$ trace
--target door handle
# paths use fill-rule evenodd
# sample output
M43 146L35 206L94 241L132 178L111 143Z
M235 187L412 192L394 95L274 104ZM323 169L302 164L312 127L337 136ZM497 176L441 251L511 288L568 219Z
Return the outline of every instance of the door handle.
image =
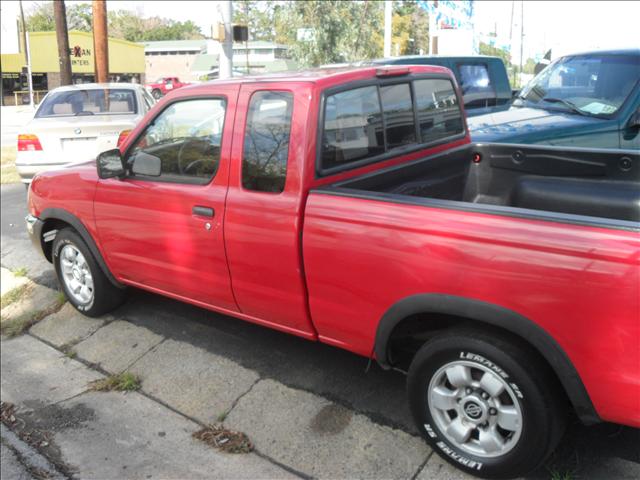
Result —
M201 206L193 206L192 211L193 214L195 215L207 217L214 217L215 212L213 208Z

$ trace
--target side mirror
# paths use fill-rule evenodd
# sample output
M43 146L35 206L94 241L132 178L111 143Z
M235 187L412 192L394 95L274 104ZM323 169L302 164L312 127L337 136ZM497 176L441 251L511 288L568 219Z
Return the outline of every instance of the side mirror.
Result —
M633 129L634 128L640 128L640 109L635 111L631 116L627 125L627 128Z
M97 169L99 178L104 179L117 177L121 178L125 175L126 171L123 164L120 149L112 149L99 154L97 158Z
M133 175L154 176L156 177L161 175L161 160L159 157L140 151L134 156L131 168Z

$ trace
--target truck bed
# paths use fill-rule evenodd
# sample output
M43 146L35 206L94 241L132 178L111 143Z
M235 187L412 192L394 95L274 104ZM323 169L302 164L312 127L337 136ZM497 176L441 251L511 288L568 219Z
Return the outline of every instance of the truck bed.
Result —
M469 209L488 213L539 218L572 223L599 224L603 226L630 229L638 228L640 217L640 152L634 151L578 149L523 145L471 144L460 148L324 187L336 194L351 195L459 209Z

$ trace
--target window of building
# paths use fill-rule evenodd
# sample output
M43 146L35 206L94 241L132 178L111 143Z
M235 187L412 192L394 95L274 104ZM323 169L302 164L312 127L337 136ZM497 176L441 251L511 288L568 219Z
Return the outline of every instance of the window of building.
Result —
M285 185L293 103L293 96L290 92L274 91L257 91L251 98L247 118L245 134L242 167L242 184L245 189L267 192L282 192Z
M161 177L141 177L145 179L184 183L206 184L213 178L217 170L220 159L221 144L225 118L226 102L222 99L201 99L180 101L172 104L156 117L153 122L137 140L129 152L127 161L130 165L143 156L154 156L161 160Z

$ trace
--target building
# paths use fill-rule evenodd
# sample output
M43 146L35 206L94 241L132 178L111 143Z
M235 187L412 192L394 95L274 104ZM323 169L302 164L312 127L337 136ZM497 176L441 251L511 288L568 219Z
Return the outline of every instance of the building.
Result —
M152 82L158 78L169 76L176 76L185 81L196 81L217 78L221 45L218 41L209 39L195 40L158 41L143 43L145 50L145 70L147 79ZM288 46L262 41L255 41L248 44L240 43L234 44L233 49L235 74L243 74L247 72L247 61L249 66L249 73L257 73L272 72L297 69L299 65L288 58Z
M60 86L59 61L56 32L28 32L28 42L30 54L33 85L36 92L36 103L47 91ZM108 41L110 81L145 83L145 74L144 47L135 43L109 37ZM22 42L20 39L20 53L0 55L0 72L2 80L2 97L3 105L14 105L17 98L18 102L29 96L22 93L28 90L28 84L26 72L26 61ZM95 81L95 62L92 33L70 30L69 37L72 74L73 83L86 83Z
M198 56L202 53L206 53L210 40L203 39L201 40L153 41L141 43L144 48L145 71L147 80L154 81L159 78L167 76L176 76L185 81L197 79L192 76L192 67Z

